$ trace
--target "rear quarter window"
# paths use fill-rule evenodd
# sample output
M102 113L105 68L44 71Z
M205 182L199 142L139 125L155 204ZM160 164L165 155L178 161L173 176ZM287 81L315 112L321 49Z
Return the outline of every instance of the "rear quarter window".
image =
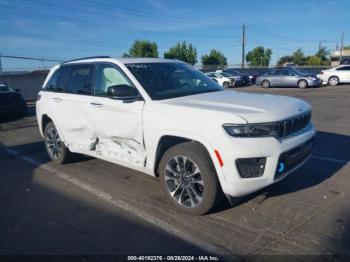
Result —
M63 67L60 67L53 73L47 83L44 87L44 90L52 91L57 92L63 92L65 88L65 86L67 82L68 77L67 72L67 68Z

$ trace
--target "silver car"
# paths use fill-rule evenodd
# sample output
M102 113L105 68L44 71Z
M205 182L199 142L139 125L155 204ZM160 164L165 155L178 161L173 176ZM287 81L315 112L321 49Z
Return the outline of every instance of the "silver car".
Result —
M274 87L272 86L280 87L284 86L288 87L292 87L305 88L315 86L321 86L321 80L317 76L310 74L306 74L294 68L277 68L275 69L271 69L262 74L257 77L256 81L256 85L261 86L265 88Z

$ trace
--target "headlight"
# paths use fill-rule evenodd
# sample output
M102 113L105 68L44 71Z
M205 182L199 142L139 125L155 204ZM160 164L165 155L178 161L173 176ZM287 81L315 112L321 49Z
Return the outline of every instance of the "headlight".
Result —
M270 137L268 136L274 137L278 136L280 128L280 124L278 122L276 123L266 123L237 125L233 124L224 124L223 127L228 134L235 137Z
M314 80L312 81L318 80L314 77L306 77L310 80Z

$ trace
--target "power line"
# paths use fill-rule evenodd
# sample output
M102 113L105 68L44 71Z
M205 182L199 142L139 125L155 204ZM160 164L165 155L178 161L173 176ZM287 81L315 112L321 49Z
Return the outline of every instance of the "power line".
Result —
M19 59L30 60L34 60L44 62L62 62L62 60L58 60L46 58L31 57L21 56L2 55L0 55L0 58L4 58Z
M79 19L73 19L70 17L64 17L55 15L41 14L39 15L43 16L47 16L51 21L53 17L60 20L64 19L66 20L75 22L82 25L91 24L99 26L109 30L114 31L121 32L119 31L128 32L145 32L149 34L155 34L157 35L167 33L173 33L173 30L165 31L156 31L143 28L141 30L137 28L133 27L129 27L124 24L121 27L112 25L109 23L103 23L89 20ZM30 2L45 6L49 5L58 8L67 10L68 9L75 11L97 15L114 19L119 18L114 15L109 15L105 13L100 13L73 7L68 7L64 6L40 1L36 0L32 0ZM234 36L228 35L223 35L211 36L207 34L189 33L180 32L176 32L176 36L183 36L200 37L209 38L207 37L226 38L234 38ZM164 21L157 20L155 24L158 25L163 23ZM33 14L24 13L24 15L35 17ZM187 27L188 30L188 23L183 22ZM13 12L10 8L9 10Z

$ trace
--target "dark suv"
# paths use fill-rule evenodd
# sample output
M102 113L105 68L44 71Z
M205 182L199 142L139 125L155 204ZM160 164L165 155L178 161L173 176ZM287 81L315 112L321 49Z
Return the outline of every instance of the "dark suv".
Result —
M9 115L14 114L25 114L27 111L27 106L25 101L21 93L17 90L15 91L6 85L7 84L0 83L0 117Z

